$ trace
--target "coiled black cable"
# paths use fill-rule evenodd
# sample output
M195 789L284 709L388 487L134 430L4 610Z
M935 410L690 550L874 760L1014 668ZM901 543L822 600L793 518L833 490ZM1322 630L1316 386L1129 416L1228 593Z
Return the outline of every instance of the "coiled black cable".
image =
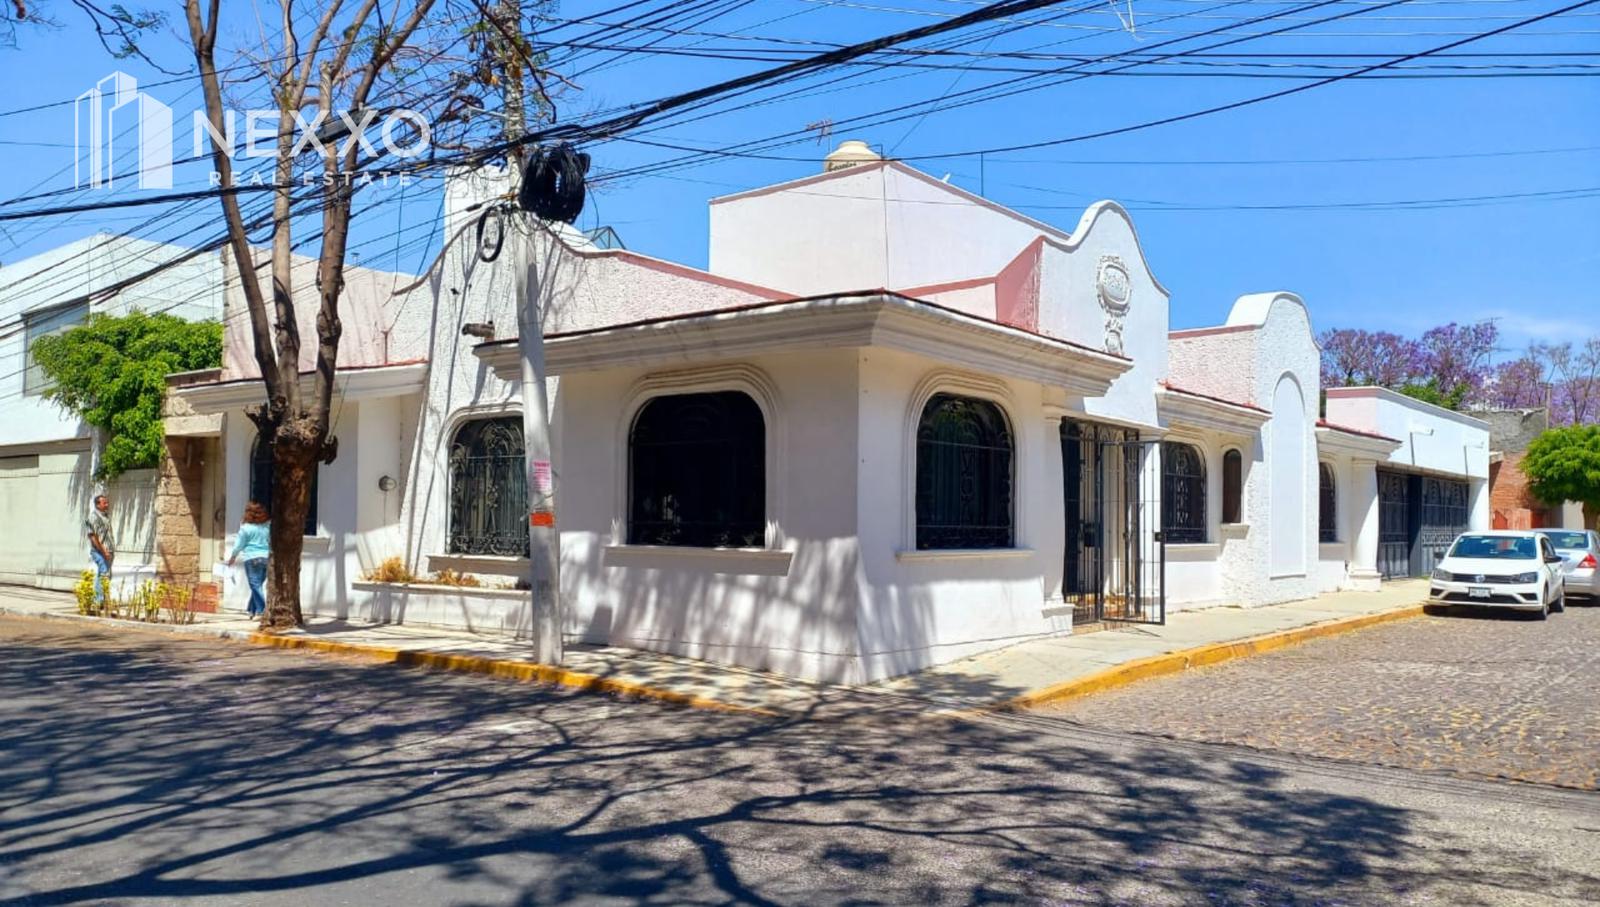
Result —
M590 155L575 151L570 144L562 143L547 149L541 148L531 156L525 168L518 194L518 206L542 219L570 223L577 219L583 208L586 196L585 179L590 163Z
M504 216L500 208L496 206L487 208L479 215L476 226L477 255L482 262L489 263L495 261L499 256L504 242L506 230ZM486 228L491 221L493 225L493 234L488 234L491 242L485 243Z

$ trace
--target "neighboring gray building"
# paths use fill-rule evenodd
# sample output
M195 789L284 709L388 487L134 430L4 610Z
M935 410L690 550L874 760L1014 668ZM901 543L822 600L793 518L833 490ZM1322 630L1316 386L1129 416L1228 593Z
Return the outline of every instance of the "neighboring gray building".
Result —
M1490 427L1490 449L1492 454L1496 452L1524 452L1535 437L1549 428L1548 410L1544 408L1524 409L1485 410L1473 413L1474 416L1488 423Z
M99 233L0 268L0 582L70 589L88 562L87 544L80 526L100 485L92 479L94 454L89 427L42 396L49 384L32 359L32 345L38 338L66 330L98 312L120 314L136 308L195 320L220 318L222 307L222 269L220 253L205 253L104 299L87 301L88 296L191 251L187 248L106 233ZM128 472L104 490L113 495L120 565L150 564L153 554L155 469Z

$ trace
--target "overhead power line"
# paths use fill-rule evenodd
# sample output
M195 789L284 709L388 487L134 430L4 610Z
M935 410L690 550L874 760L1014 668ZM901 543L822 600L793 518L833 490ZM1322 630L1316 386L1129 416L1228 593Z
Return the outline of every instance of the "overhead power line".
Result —
M977 10L937 23L868 40L799 60L638 105L636 109L590 126L555 126L470 153L473 158L486 159L514 148L554 139L589 139L608 136L639 125L656 116L722 95L824 69L900 44L932 37L1000 18L1059 5L1065 0L1001 0Z
M1391 58L1359 69L1261 95L1203 109L1126 126L1058 139L967 151L917 156L913 159L932 160L983 154L993 154L1035 149L1124 134L1225 112L1305 92L1413 60L1426 57L1502 34L1573 11L1596 5L1600 0L1582 0L1576 3L1428 49Z

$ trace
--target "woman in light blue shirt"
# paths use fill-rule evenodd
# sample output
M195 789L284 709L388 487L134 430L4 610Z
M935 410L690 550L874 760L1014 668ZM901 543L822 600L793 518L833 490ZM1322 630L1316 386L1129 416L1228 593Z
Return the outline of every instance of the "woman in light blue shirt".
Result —
M233 550L228 562L230 568L241 556L244 560L244 566L250 590L249 615L256 619L264 615L266 604L264 590L270 546L270 516L266 508L252 499L246 506Z

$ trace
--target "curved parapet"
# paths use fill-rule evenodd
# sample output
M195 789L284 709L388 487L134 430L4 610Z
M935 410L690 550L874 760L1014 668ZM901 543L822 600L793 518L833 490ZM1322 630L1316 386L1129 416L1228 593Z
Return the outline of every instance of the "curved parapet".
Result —
M1069 239L1063 241L1054 237L1047 237L1050 244L1068 251L1074 250L1083 243L1097 220L1104 214L1111 213L1122 219L1133 235L1134 244L1138 251L1141 265L1158 291L1170 299L1171 293L1154 274L1145 255L1142 242L1130 213L1115 200L1099 200L1086 208L1077 225L1071 232Z
M1287 291L1268 292L1242 295L1236 299L1225 324L1230 327L1258 327L1266 324L1271 314L1273 306L1280 303L1297 307L1309 330L1311 321L1308 308L1305 303L1297 294Z

